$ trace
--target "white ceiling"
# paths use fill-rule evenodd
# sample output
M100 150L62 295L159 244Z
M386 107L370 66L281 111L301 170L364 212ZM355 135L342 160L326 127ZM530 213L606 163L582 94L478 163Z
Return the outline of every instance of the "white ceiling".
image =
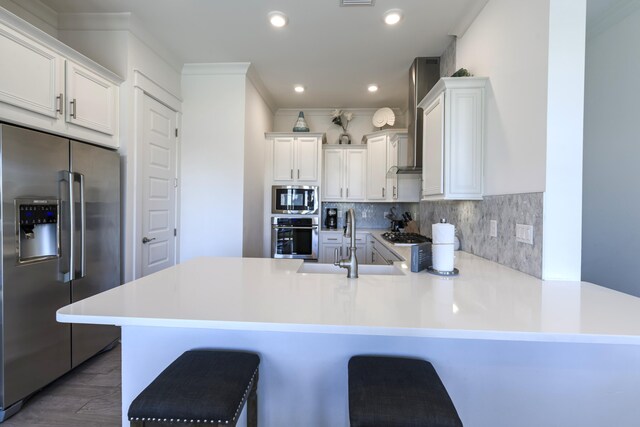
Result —
M278 108L345 107L380 107L385 106L405 108L408 90L408 70L413 58L420 56L440 56L451 40L449 34L463 32L488 0L375 0L373 7L340 7L338 0L41 0L48 6L60 13L103 12L133 12L151 33L183 63L212 62L251 62ZM289 25L281 29L272 28L267 21L267 13L279 9L289 16ZM383 25L382 14L393 7L404 11L404 20L394 27ZM367 92L368 83L377 83L380 89L375 95ZM305 94L295 94L293 84L303 84L306 88Z

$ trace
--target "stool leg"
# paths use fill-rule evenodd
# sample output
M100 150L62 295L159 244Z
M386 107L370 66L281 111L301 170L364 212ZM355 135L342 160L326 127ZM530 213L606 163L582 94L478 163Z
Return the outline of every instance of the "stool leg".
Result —
M257 393L258 373L256 373L253 384L248 397L247 404L247 427L258 427L257 414Z

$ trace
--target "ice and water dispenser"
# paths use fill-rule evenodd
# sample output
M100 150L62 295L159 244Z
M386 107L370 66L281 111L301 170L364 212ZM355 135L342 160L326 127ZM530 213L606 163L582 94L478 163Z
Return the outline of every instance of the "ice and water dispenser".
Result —
M16 199L16 216L18 240L18 263L27 263L60 257L60 252L59 200Z

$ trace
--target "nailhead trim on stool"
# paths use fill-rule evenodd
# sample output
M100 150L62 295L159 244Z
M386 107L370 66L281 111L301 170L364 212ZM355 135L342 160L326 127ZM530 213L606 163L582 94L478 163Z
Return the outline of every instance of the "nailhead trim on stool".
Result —
M204 350L192 350L184 353L172 363L150 384L136 397L129 407L128 416L130 422L194 423L207 424L235 424L247 399L250 399L249 410L253 410L250 396L257 389L259 356L253 353L234 351Z
M444 386L432 365L423 360L395 357L367 356L355 356L350 359L348 366L349 400L349 411L351 427L461 427L462 423L452 402Z

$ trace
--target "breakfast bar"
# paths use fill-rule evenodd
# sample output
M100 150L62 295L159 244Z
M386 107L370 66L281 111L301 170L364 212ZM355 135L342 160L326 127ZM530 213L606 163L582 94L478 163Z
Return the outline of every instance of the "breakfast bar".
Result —
M122 390L123 426L128 425L125 414L132 399L181 353L197 347L251 350L260 354L259 425L266 427L291 426L348 426L347 362L353 354L411 355L431 361L447 388L465 426L634 425L640 417L636 396L640 391L640 299L585 282L557 282L543 281L467 253L457 252L456 263L461 275L447 279L423 272L411 274L405 261L367 275L363 269L359 279L347 279L345 273L304 272L303 261L241 258L197 258L60 309L56 315L59 322L118 325L122 327Z

